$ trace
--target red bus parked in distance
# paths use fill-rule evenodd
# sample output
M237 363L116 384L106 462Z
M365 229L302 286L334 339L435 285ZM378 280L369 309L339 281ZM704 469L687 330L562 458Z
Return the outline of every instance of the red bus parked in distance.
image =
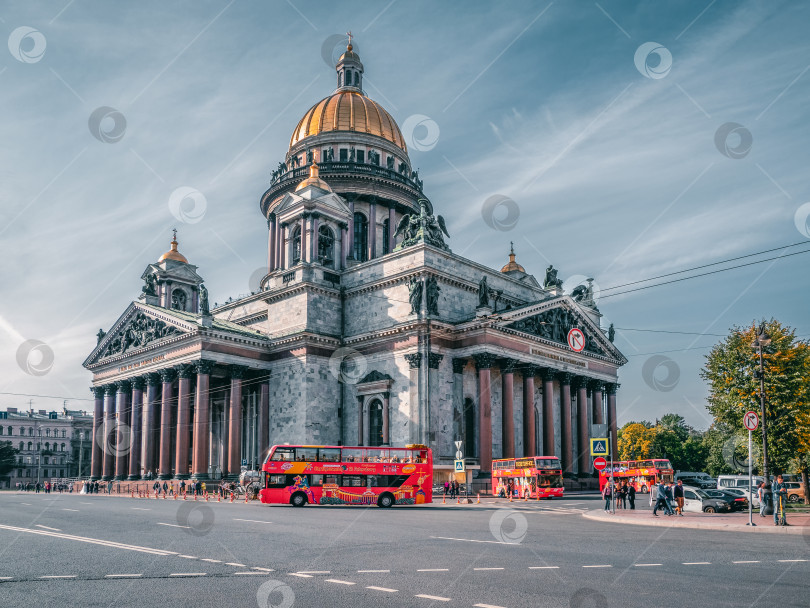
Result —
M674 470L669 460L665 459L650 459L648 460L626 461L613 461L613 472L614 482L621 483L626 480L629 485L633 485L636 491L642 493L648 493L651 487L662 481L670 484L674 478ZM601 492L611 476L610 465L600 472L599 479Z
M261 502L269 504L290 504L299 508L308 504L331 505L376 505L390 508L393 504L405 505L432 503L433 462L431 450L424 445L414 444L403 448L385 447L313 446L276 445L272 447L263 467L262 488L259 492Z
M510 481L514 497L535 499L544 498L563 497L563 477L559 458L552 456L537 456L512 459L498 459L492 461L493 494L497 496L509 496Z

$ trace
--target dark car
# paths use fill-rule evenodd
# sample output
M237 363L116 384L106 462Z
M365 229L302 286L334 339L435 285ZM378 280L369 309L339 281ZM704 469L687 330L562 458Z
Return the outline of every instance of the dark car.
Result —
M724 490L712 489L704 489L704 492L711 497L714 498L728 501L732 511L739 511L748 509L748 501L746 498Z

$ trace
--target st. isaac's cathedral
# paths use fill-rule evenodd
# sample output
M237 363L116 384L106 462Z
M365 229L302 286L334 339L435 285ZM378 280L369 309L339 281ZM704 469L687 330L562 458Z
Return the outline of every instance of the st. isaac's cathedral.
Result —
M144 269L142 291L107 332L100 331L98 344L83 364L93 374L94 432L92 471L93 479L190 478L202 479L235 478L244 468L259 469L269 447L279 443L376 446L426 444L433 450L437 479L450 475L460 440L468 474L485 481L495 458L535 455L558 455L566 474L590 474L589 424L608 424L615 444L617 371L627 361L612 343L613 332L600 329L600 313L587 286L566 295L553 267L547 268L542 285L518 263L513 250L499 271L452 253L447 224L426 196L397 123L381 105L364 95L364 65L350 44L336 65L337 90L311 107L294 127L285 159L277 165L258 205L268 227L267 273L256 292L213 309L198 269L179 251L176 233L169 250ZM572 328L581 341L568 345Z

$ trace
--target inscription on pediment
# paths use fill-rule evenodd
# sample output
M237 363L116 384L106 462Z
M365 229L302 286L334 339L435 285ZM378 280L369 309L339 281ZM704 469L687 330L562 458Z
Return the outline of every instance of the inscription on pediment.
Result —
M167 337L179 335L185 333L175 327L168 324L161 320L150 317L142 312L137 312L112 338L100 354L100 358L104 358L122 354L128 351L143 347L150 343Z
M567 334L574 326L583 329L578 316L569 310L562 308L555 308L539 314L516 321L506 327L534 335L562 344L567 344ZM605 351L590 334L588 331L584 331L586 340L585 351L605 356Z

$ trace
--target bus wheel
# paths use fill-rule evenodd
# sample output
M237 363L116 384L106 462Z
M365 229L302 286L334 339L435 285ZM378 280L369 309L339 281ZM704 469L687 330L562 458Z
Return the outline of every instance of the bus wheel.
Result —
M646 485L643 485L640 490L642 494L644 494L648 493L648 489Z
M383 508L387 508L391 507L394 503L394 497L389 493L382 494L378 500L377 505Z
M302 507L306 505L308 501L306 495L300 492L293 494L290 500L290 504L295 507Z

